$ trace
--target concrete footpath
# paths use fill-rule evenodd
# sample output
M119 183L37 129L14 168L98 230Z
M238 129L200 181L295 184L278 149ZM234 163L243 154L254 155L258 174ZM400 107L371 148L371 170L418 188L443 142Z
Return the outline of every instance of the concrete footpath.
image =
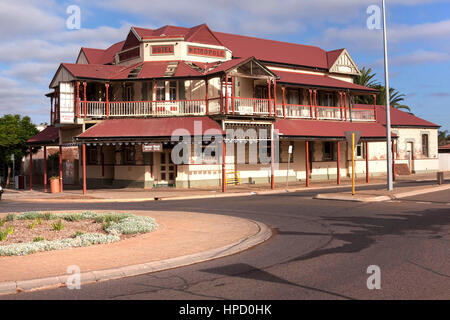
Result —
M149 212L137 211L133 214L149 216L155 219L159 226L156 231L120 241L116 243L64 250L41 252L25 256L0 257L0 294L6 294L52 287L64 286L69 275L67 271L69 266L76 266L80 268L81 274L81 284L108 280L154 272L197 263L237 253L250 248L263 242L270 238L272 234L270 228L259 222L234 217L218 215L186 212L163 212L153 211Z
M423 194L442 191L446 190L450 190L450 183L445 185L437 186L420 186L406 187L396 188L392 191L382 190L363 190L361 191L357 190L355 196L350 192L332 193L328 193L318 194L313 198L324 200L339 200L343 201L364 202L377 202L386 201L405 198ZM449 203L450 201L450 195L449 197Z

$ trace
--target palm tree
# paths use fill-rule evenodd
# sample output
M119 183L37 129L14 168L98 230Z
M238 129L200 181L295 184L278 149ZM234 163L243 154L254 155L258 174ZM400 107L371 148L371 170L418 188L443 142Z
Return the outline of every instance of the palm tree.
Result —
M373 72L371 67L367 69L364 66L361 70L361 75L355 77L354 83L371 88L379 90L376 96L377 100L377 105L386 105L386 92L385 87L380 84L376 78L376 73ZM409 106L401 104L406 96L405 94L402 94L394 88L390 88L390 106L399 109L404 109L411 113L411 110ZM367 104L375 103L374 102L371 96L356 96L356 103Z
M373 73L372 68L365 69L367 67L363 67L360 71L361 71L361 75L355 77L355 79L354 83L360 85L367 87L374 88L381 85L378 81L374 79L377 73ZM355 102L361 104L369 104L374 103L372 97L367 95L362 95L364 96L357 96Z
M390 106L395 108L398 109L404 109L408 111L408 112L412 112L411 111L410 107L401 103L402 102L403 102L406 95L401 93L394 88L390 88ZM377 104L380 105L386 105L386 90L384 86L379 86L376 88L380 91L377 95Z

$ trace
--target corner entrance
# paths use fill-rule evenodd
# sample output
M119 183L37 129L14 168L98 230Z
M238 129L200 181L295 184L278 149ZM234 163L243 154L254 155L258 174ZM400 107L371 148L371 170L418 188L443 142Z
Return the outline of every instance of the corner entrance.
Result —
M171 150L163 150L160 154L160 171L158 181L158 185L164 186L165 185L171 186L175 186L176 170L176 165L172 162L171 155Z

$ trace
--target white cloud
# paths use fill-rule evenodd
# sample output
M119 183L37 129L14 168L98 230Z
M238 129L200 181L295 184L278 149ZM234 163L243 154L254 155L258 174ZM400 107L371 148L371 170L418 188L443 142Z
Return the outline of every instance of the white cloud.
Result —
M427 63L437 63L446 62L450 61L450 54L446 52L441 52L421 50L416 51L405 55L401 55L393 57L389 60L390 64L395 65L415 65Z

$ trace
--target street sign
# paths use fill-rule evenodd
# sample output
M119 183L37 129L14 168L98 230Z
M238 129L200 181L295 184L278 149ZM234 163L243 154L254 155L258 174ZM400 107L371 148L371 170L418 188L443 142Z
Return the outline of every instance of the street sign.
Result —
M361 131L346 131L344 132L347 142L350 144L352 144L352 135L354 132L355 136L355 139L354 143L357 144L358 144L361 137L362 133Z

